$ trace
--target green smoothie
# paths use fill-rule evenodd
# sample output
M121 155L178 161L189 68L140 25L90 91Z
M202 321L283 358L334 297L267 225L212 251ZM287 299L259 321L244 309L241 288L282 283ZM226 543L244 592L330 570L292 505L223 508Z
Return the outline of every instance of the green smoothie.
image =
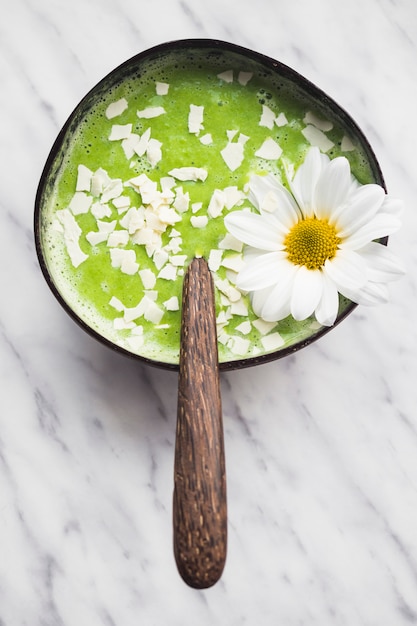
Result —
M129 67L87 99L67 129L62 146L54 160L42 199L42 247L49 271L61 295L81 319L97 333L132 353L169 364L178 363L182 282L187 265L195 255L206 257L214 277L220 362L244 359L286 347L311 335L318 326L312 319L296 323L291 317L274 325L257 318L251 309L249 297L237 290L233 282L242 264L242 246L225 231L224 217L230 210L254 209L247 198L249 176L271 172L284 184L312 145L317 145L332 158L342 154L350 160L352 172L361 183L373 182L372 169L355 139L349 136L340 121L285 79L238 55L176 54L150 60L139 68Z

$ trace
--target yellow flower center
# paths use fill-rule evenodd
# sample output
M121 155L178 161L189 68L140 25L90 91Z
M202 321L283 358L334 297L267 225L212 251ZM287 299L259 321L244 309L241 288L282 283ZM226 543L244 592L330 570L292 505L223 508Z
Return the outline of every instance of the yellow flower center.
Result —
M313 217L309 217L299 222L293 226L285 238L284 243L288 258L294 265L303 265L312 270L316 270L323 266L326 260L335 256L338 244L341 240L337 237L335 228L326 221Z

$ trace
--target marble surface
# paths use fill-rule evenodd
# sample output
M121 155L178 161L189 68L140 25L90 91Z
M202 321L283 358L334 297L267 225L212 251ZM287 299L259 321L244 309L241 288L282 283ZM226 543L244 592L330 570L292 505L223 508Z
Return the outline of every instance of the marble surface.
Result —
M13 0L0 24L1 214L0 373L0 626L263 625L308 626L399 626L417 623L417 334L415 325L417 253L416 173L417 11L414 0L352 0L348 2L297 0L285 3L241 0L102 0ZM404 199L403 229L390 240L391 249L404 259L408 275L391 287L391 302L379 308L360 308L319 342L284 360L222 375L229 500L229 551L223 578L212 588L203 592L188 588L178 576L172 552L171 513L177 374L154 369L113 353L84 334L63 312L45 284L35 255L32 224L35 191L47 154L62 124L84 93L120 62L149 47L167 40L190 37L218 38L250 47L283 61L320 86L352 115L369 139L381 165L390 194Z

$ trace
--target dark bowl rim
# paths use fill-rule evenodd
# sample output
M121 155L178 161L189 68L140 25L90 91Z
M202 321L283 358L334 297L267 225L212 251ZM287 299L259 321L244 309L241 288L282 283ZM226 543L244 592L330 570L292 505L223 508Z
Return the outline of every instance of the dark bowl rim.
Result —
M366 153L376 180L386 190L384 178L375 154L368 140L356 122L339 104L308 79L287 65L273 58L248 48L218 39L200 38L189 38L167 41L153 46L129 58L110 71L89 90L78 103L68 117L58 134L51 148L41 174L36 193L34 211L34 233L36 253L41 270L47 284L57 300L69 316L88 334L117 353L157 368L178 371L178 364L151 359L131 352L108 339L84 322L66 301L58 289L49 271L41 243L41 201L50 169L53 164L70 126L77 112L108 80L132 66L170 52L181 51L188 49L209 49L232 53L246 57L300 86L311 97L318 100L337 114L347 128L354 132ZM264 354L219 363L219 370L224 371L235 370L268 363L295 353L320 339L343 321L358 305L351 301L343 312L339 314L334 324L328 327L323 326L310 336L289 346ZM386 246L388 237L380 241Z

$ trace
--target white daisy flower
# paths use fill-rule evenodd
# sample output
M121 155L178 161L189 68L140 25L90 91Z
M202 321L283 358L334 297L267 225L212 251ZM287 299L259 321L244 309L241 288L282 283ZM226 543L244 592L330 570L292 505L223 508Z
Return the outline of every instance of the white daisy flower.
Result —
M249 197L259 213L244 210L232 212L225 217L225 225L231 234L245 244L245 265L238 275L236 287L251 294L252 304L255 313L267 321L278 321L290 315L299 322L314 314L320 325L331 326L336 321L339 305L339 293L356 303L371 305L388 300L387 282L403 274L402 264L386 247L376 241L395 232L400 226L401 202L390 198L381 186L374 184L360 185L351 173L349 161L343 156L331 160L316 148L311 148L289 185L290 192L271 175L251 177Z

